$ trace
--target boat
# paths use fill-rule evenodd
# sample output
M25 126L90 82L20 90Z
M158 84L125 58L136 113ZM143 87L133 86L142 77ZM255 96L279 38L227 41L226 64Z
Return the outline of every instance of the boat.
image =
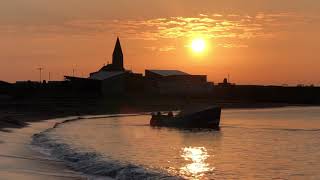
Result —
M214 129L218 130L220 125L221 109L221 107L211 107L200 110L194 111L186 111L188 112L183 111L177 115L175 117L172 112L170 112L166 115L162 114L159 112L156 114L152 114L152 117L150 121L150 126L157 127L164 127L185 128L201 128Z

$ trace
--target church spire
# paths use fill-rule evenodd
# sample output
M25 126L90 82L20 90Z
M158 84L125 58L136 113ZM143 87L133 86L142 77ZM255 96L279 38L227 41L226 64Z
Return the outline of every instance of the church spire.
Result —
M113 68L116 70L124 70L123 61L123 54L119 38L118 36L117 39L113 53L112 60Z

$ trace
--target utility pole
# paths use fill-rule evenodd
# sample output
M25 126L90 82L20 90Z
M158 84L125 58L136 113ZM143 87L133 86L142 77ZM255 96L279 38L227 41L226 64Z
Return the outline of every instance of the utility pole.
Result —
M51 73L50 71L48 75L49 81L51 80Z
M42 81L42 70L45 68L40 67L36 69L39 70L39 73L40 85Z

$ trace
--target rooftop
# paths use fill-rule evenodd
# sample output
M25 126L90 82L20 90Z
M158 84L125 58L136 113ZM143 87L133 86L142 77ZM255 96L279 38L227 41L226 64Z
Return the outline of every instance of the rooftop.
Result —
M0 80L0 85L9 85L10 83L3 81Z
M90 79L99 80L103 80L116 76L120 75L125 73L127 71L99 71L95 73L92 73L89 78Z
M162 76L168 76L183 75L190 75L190 74L177 70L147 70L145 71L149 71L153 73L158 74Z

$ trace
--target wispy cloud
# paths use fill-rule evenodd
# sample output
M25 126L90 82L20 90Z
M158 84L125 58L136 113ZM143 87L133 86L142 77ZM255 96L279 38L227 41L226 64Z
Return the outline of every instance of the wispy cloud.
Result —
M95 35L101 33L115 33L120 34L124 38L150 41L164 39L191 38L195 36L201 36L205 38L218 40L220 39L232 41L239 41L256 38L272 38L276 36L279 31L290 31L290 27L293 25L299 25L311 22L311 18L291 13L275 13L273 14L260 12L254 15L228 14L200 14L195 17L171 17L150 19L130 20L83 20L69 21L61 24L37 26L33 25L20 27L10 25L0 26L0 32L11 33L21 32L41 34L52 34ZM221 47L246 47L246 45L226 44ZM160 48L156 48L160 51L169 51L174 50L174 47L164 47Z
M217 46L225 48L248 48L248 45L241 44L231 43L220 43L222 44L218 44Z
M167 47L163 47L159 48L159 51L164 52L172 51L176 49L174 46L165 46Z
M143 20L119 21L116 26L123 27L122 32L127 32L128 38L135 38L149 40L165 39L186 38L195 36L199 36L216 39L225 38L240 39L263 38L269 38L274 36L277 29L279 30L283 29L291 24L306 23L305 17L294 14L286 13L271 14L259 13L254 16L233 14L229 15L214 14L210 15L201 14L197 17L176 17L162 18ZM134 34L136 36L130 36Z
M177 48L174 46L169 46L159 47L161 48L153 46L147 46L149 47L145 47L145 49L153 51L156 51L165 52L173 51Z

